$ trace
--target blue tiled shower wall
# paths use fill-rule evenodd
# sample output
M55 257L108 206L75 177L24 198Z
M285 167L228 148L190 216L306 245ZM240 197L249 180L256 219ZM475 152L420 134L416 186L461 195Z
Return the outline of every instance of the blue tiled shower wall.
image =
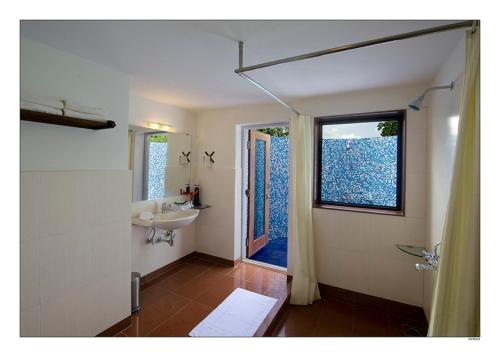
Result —
M363 204L396 207L397 175L397 136L384 137L353 139L323 139L322 148L322 169L321 196L322 200L356 204Z
M288 137L271 137L270 154L270 226L269 239L287 238L288 232Z

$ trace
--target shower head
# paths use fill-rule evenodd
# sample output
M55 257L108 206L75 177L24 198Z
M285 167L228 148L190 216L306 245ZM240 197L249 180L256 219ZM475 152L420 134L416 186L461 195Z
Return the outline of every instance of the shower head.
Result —
M429 88L424 91L418 98L413 101L408 105L409 109L416 111L419 111L422 105L425 95L429 92L433 90L444 89L448 89L453 90L454 82L451 82L451 84L446 86L438 86Z
M409 108L415 111L420 111L420 108L424 99L424 95L422 95L420 96L408 105Z

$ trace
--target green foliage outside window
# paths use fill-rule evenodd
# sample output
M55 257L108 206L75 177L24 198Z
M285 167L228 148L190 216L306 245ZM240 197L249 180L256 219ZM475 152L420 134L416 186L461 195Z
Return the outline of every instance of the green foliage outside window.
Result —
M289 134L289 129L286 127L278 127L276 128L272 128L258 129L257 131L267 134L271 136L278 137L287 137Z
M161 134L156 134L158 135L153 135L149 136L149 140L150 142L163 143L167 143L168 140L167 135Z
M379 130L381 136L385 137L388 136L394 136L398 135L398 122L396 121L388 121L384 122L380 122L377 126L378 131Z

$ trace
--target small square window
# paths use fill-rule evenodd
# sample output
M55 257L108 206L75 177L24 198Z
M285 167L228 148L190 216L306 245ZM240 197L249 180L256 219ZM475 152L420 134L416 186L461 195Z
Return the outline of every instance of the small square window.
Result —
M382 112L339 116L315 118L316 165L315 174L315 207L342 209L404 215L404 190L403 186L404 162L405 110L400 111Z

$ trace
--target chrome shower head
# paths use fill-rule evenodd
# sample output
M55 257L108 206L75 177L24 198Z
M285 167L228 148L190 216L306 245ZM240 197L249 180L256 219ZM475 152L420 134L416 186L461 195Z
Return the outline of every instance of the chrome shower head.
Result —
M420 111L420 108L424 99L424 95L422 95L420 96L408 105L409 108L415 111Z
M425 96L427 93L433 90L444 89L448 89L453 90L454 82L451 82L451 84L446 86L438 86L429 88L424 91L418 98L413 101L408 105L409 109L416 111L420 111L421 106Z

